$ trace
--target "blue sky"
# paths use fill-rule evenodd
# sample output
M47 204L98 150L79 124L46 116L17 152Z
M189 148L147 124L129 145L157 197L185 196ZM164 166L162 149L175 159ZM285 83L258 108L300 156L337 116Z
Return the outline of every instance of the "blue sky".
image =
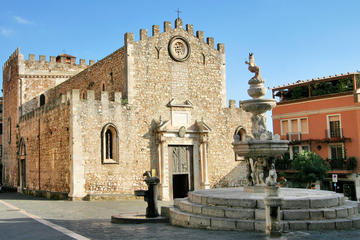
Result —
M163 29L163 21L169 21L173 23L177 16L176 11L179 7L182 12L180 16L185 24L189 23L194 25L194 30L203 30L206 37L214 37L216 43L220 42L225 43L227 67L227 99L244 100L249 98L246 91L248 87L247 82L252 76L244 62L250 51L255 53L255 61L261 68L262 75L266 81L266 86L271 87L301 80L360 70L360 19L359 15L360 1L340 0L304 0L300 1L290 0L220 1L216 0L149 1L141 0L135 1L77 0L48 1L2 0L0 11L0 64L3 65L11 53L19 46L26 59L30 52L37 55L55 56L64 52L81 58L99 60L123 46L123 36L125 32L135 32L135 38L139 39L139 28L147 28L151 34L151 26L157 24Z

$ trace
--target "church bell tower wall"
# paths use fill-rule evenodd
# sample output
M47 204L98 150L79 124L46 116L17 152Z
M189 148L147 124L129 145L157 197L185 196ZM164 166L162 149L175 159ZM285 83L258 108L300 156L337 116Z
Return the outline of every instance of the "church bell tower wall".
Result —
M19 66L20 50L19 48L14 51L6 62L3 67L3 106L2 125L3 129L2 140L3 154L2 152L3 176L2 183L6 186L15 187L17 186L18 176L17 177L18 166L16 154L17 151L16 146L16 125L18 121L18 115L17 110L19 99L19 81L18 76Z

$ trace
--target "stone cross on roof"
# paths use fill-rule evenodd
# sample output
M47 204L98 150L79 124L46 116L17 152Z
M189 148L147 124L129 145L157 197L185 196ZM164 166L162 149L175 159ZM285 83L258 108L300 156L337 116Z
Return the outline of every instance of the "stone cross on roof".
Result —
M176 12L177 12L177 18L180 18L180 13L182 13L182 11L180 11L179 7Z

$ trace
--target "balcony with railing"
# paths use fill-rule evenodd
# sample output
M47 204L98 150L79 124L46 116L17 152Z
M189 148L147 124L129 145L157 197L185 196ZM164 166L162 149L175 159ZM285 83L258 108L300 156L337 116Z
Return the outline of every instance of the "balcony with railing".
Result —
M286 135L286 140L288 140L294 142L301 141L302 139L302 133L300 132L288 132Z
M329 159L327 160L330 168L332 170L342 170L347 169L347 167L346 160L342 158L336 158L332 159Z
M331 139L334 138L343 138L343 129L341 128L329 128L331 129L326 129L326 130L325 134L327 138Z

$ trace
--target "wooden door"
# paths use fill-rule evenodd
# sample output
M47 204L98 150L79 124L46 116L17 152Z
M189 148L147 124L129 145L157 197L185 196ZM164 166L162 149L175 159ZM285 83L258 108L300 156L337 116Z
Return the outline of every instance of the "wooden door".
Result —
M193 158L193 146L169 146L169 158L171 166L173 195L173 198L182 198L187 196L188 192L194 190L194 181Z
M21 188L23 188L21 189L26 188L26 160L24 159L20 159L20 174Z

